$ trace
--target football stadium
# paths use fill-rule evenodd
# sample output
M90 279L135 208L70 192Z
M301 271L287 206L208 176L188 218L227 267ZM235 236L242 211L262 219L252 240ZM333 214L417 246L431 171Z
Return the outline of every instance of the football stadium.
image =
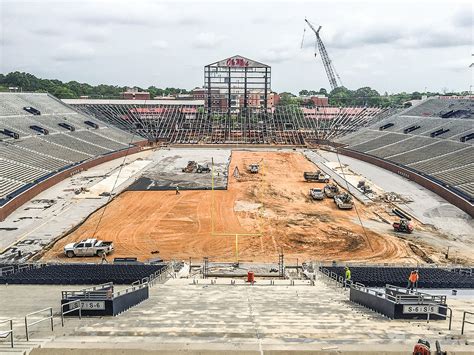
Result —
M131 90L119 98L59 98L51 93L12 89L0 94L0 354L282 354L293 353L330 354L430 354L473 354L474 344L474 95L426 95L401 105L331 104L323 94L311 98L311 105L281 104L279 95L272 91L272 80L280 74L268 64L237 54L210 64L202 63L203 85L187 97L151 98L141 91ZM313 30L332 90L342 85L317 30L307 20L308 31Z

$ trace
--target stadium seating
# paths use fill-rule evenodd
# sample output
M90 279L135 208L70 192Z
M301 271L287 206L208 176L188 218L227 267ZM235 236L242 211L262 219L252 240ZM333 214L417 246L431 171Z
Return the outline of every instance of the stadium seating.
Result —
M143 139L97 121L90 117L76 111L48 94L22 93L0 93L0 133L5 129L18 134L18 140L5 134L0 134L0 206L8 201L16 190L20 190L30 186L42 178L46 177L75 164L117 151L126 149L133 143ZM25 111L23 107L32 107L40 112L39 116ZM49 131L42 133L32 129L31 126L37 126ZM91 121L98 124L98 128L94 129L84 121ZM73 131L60 125L67 124Z
M375 123L366 128L337 139L336 142L344 144L346 148L390 161L399 165L408 167L433 178L447 186L453 188L455 192L474 199L472 188L473 178L473 168L469 165L474 164L474 139L461 143L460 138L474 131L474 118L439 118L449 111L463 110L463 117L469 116L465 112L474 112L474 100L460 99L438 99L434 98L427 100L414 108L406 110L402 113L393 115ZM437 131L442 134L431 135Z
M466 99L448 98L431 98L427 100L405 112L406 115L415 116L422 116L441 117L445 113L456 110L466 110L474 112L474 104L473 100Z
M395 143L400 142L408 138L406 135L397 133L388 133L384 135L365 142L357 145L352 145L351 148L358 151L365 152Z
M396 267L350 267L352 281L361 283L369 287L383 287L387 284L403 287L407 286L409 274L412 268ZM419 274L418 288L474 288L474 276L467 275L456 272L452 272L446 269L436 268L418 268ZM324 268L340 276L344 277L344 267L333 266Z
M166 265L132 264L53 264L38 268L31 268L0 277L0 284L58 284L69 285L73 284L84 285L94 285L109 282L116 284L129 284L147 277L156 272L163 269Z
M440 156L446 154L462 150L463 149L468 148L466 144L449 141L437 141L436 143L407 152L386 157L390 160L400 164L406 165L412 163L421 161Z

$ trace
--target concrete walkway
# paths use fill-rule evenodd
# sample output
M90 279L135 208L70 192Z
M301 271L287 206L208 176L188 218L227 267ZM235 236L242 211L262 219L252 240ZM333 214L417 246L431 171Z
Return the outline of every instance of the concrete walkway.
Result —
M388 349L409 352L420 337L433 342L438 338L446 349L466 351L474 351L474 345L466 345L466 337L459 337L459 317L452 331L447 331L447 321L433 321L429 324L424 321L407 321L391 320L348 301L347 291L329 286L323 280L317 280L314 286L299 283L292 287L289 280L284 280L273 286L263 281L252 286L247 284L230 285L230 280L221 280L216 284L211 284L209 280L204 280L196 286L191 279L171 279L167 283L151 289L150 299L116 317L99 319L89 319L45 346L47 348L104 348L125 349L209 351L229 351L267 353L274 351L340 350ZM459 300L449 303L457 308L472 307L472 300Z

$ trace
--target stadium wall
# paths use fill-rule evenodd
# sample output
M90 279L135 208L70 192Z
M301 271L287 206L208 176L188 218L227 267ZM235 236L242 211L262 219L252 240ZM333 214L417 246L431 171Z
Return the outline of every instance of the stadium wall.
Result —
M101 156L96 159L79 164L60 172L57 174L33 186L8 202L0 208L0 222L4 220L9 215L25 203L29 201L43 191L55 185L61 181L83 171L87 170L93 167L109 161L142 151L143 149L148 143L147 141L142 141L138 142L134 142L135 146L130 148L115 152L107 155Z
M465 199L439 184L430 179L419 174L409 169L397 165L388 161L364 154L359 152L344 148L339 148L338 151L341 154L360 160L367 162L391 171L417 183L435 193L473 217L474 217L474 205Z

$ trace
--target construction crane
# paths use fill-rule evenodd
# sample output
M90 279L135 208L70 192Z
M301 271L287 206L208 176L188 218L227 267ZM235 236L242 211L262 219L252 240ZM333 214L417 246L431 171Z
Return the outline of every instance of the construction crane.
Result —
M331 61L323 43L320 37L319 33L322 27L321 26L316 30L312 24L305 18L305 21L311 29L315 34L316 38L314 55L317 56L317 52L318 48L321 56L330 85L332 90L340 86L342 86L342 82L333 65ZM303 47L304 41L304 33L303 38L301 43L301 47ZM305 27L304 32L305 34L306 29ZM338 83L339 80L340 85ZM337 82L336 77L338 80Z

